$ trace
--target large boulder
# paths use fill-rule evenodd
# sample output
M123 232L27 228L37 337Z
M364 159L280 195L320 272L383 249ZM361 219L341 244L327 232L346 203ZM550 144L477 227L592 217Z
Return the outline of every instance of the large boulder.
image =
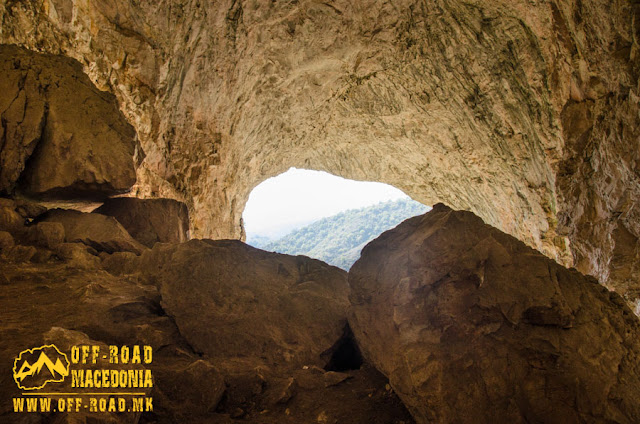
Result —
M136 132L119 111L115 96L98 90L83 72L81 64L70 58L33 52L13 45L0 45L0 106L2 143L0 149L0 192L11 193L17 189L34 196L64 198L82 196L99 197L128 191L136 180L134 161L137 143Z
M479 423L502 422L517 423L640 422L640 404L637 398L640 388L640 324L619 295L609 291L592 278L561 266L512 237L486 224L472 213L455 211L438 204L431 212L408 220L369 244L349 273L351 309L350 324L364 356L389 378L392 386L419 423Z
M9 249L13 247L15 243L13 236L8 232L4 231L0 231L0 252L4 249Z
M87 252L92 249L80 243L63 243L56 248L57 254L64 251L75 257L65 262L19 264L0 258L0 309L3 319L0 328L0 363L11 365L0 368L0 399L25 398L13 379L12 366L17 355L24 349L53 343L70 358L71 346L94 345L106 353L108 345L122 346L147 345L153 348L153 361L148 364L114 364L100 357L95 364L71 363L70 369L125 369L142 366L153 373L153 388L137 388L153 398L153 412L134 413L56 412L47 415L14 413L12 402L0 402L0 423L105 422L113 424L146 422L169 423L325 424L334 423L371 424L412 424L413 420L388 385L386 378L367 365L357 369L344 369L340 372L326 371L314 365L322 365L318 358L339 339L343 339L347 305L346 272L314 260L261 252L236 242L207 242L194 240L179 246L160 244L141 256L125 253L112 254L132 266L115 276L99 268L99 259ZM72 377L51 387L52 391L76 393L97 392L101 389L72 387ZM98 264L92 264L82 255L93 258ZM163 279L163 271L171 276Z
M238 241L192 240L179 245L158 244L150 251L145 252L141 258L141 270L151 275L160 288L163 308L175 321L182 335L195 350L214 358L237 358L256 366L263 364L278 366L308 364L324 366L329 358L321 356L341 338L345 327L348 304L348 289L346 272L308 257L297 257L261 251Z
M24 225L25 221L15 209L13 205L9 206L4 206L0 205L0 231L6 231L10 233L15 236L20 236L25 234L26 230Z
M148 247L152 247L157 242L165 242L180 243L189 240L189 219L188 208L184 203L171 199L143 199L122 197L109 199L101 206L93 211L101 214L115 217L136 240Z
M40 226L45 222L56 222L61 223L64 228L65 241L71 243L75 243L79 242L91 247L97 251L110 253L126 251L138 254L142 253L146 248L134 239L131 236L115 218L95 213L86 213L74 210L56 209L52 209L38 217L36 225Z

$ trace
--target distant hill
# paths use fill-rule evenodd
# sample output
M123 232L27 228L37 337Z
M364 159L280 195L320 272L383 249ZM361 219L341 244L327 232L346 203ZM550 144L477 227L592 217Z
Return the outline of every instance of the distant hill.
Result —
M327 218L322 219L300 229L294 231L276 241L258 246L265 250L294 255L304 255L322 260L330 264L348 270L359 257L361 249L369 242L378 236L383 232L396 226L407 218L425 213L430 208L419 203L409 199L404 200L390 201L360 209L349 210Z
M261 249L273 242L274 240L266 236L253 234L247 234L246 243L254 247Z

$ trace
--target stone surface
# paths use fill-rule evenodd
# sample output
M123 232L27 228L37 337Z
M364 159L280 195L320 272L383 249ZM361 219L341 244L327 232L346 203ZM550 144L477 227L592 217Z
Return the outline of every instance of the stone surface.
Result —
M13 238L11 234L8 232L4 231L0 231L0 250L8 249L9 248L13 247L15 243Z
M56 247L55 252L56 256L62 260L68 263L73 267L79 269L95 269L100 267L100 259L93 253L97 253L92 248L82 243L62 243Z
M139 263L137 255L131 252L115 252L110 254L103 252L100 255L102 262L102 267L108 272L114 275L131 274L135 273L137 271Z
M536 422L605 422L634 423L640 421L640 405L636 400L640 387L640 323L618 294L609 291L591 278L557 264L515 239L486 224L470 212L458 212L440 204L426 215L412 218L370 243L350 271L351 303L350 324L364 356L389 378L391 385L419 423Z
M15 235L22 235L26 231L24 228L24 219L17 213L13 207L8 207L0 207L0 230L9 232Z
M56 262L60 259L54 254L54 252L48 248L44 247L35 247L36 251L32 257L31 262L38 264L45 264L51 262Z
M50 197L104 196L129 190L135 182L134 156L137 142L135 130L127 122L118 108L114 97L97 89L83 72L80 64L68 58L40 54L15 46L0 46L0 72L3 76L0 86L0 114L2 118L2 140L0 152L0 192L12 193L18 190L31 195Z
M4 341L0 349L0 359L11 362L21 350L53 342L69 356L71 345L88 344L101 346L101 352L108 352L107 344L151 344L158 355L157 368L172 367L177 360L169 354L164 362L162 356L153 340L138 334L138 327L142 320L159 331L171 332L166 321L151 308L144 310L139 307L137 316L132 305L140 305L142 297L153 305L154 294L157 303L157 289L136 285L134 279L117 279L97 269L85 270L59 263L39 265L31 264L16 266L0 261L0 273L6 276L7 280L0 295L0 302L3 313L3 323L0 333ZM38 423L50 420L58 421L71 418L93 422L132 423L138 422L139 414L120 414L118 419L116 414L87 414L83 411L74 417L63 413L48 417L30 413L32 422ZM15 384L10 367L0 372L0 396L19 397L21 392ZM0 421L9 423L24 420L24 414L13 413L10 404L4 403L0 407ZM50 388L55 391L76 392L80 389L71 387L71 377L60 384ZM119 366L101 362L84 368L126 369L140 365ZM154 391L147 389L138 389L149 394L153 395ZM177 337L172 341L182 347ZM153 390L162 390L157 384Z
M142 199L123 197L110 199L93 212L115 217L130 234L134 238L144 245L151 248L157 242L165 242L180 243L189 240L189 217L188 210L185 204L172 199Z
M130 269L120 268L118 277L102 270L99 258L89 253L90 248L80 243L62 243L55 251L82 252L98 261L87 267L75 260L55 261L44 264L13 264L0 258L0 309L2 313L0 362L9 364L22 349L51 342L68 354L72 345L99 345L102 353L109 345L150 345L153 349L153 363L146 365L153 373L155 387L144 391L153 398L154 412L141 414L75 413L29 414L30 423L88 422L131 423L145 422L176 423L317 424L317 417L322 415L327 423L346 422L357 424L412 424L413 420L395 395L386 389L387 379L369 366L337 373L327 372L315 366L301 366L299 360L308 359L307 352L314 356L312 363L321 364L326 360L319 351L337 342L322 335L335 333L340 338L343 331L334 331L335 320L344 325L346 308L346 281L344 272L312 260L261 252L239 243L192 241L182 245L158 244L151 253L169 260L162 264L144 263L144 258L128 253L101 254L106 264L111 255L137 265ZM239 344L222 345L218 351L209 353L200 351L201 346L211 342L195 339L191 323L184 318L201 306L198 294L208 302L213 299L222 303L211 308L231 314L226 321L205 309L199 309L204 334L230 343L230 330L221 324L247 330L254 335L260 330L268 329L282 337L274 336L276 341L290 343L285 349L275 343L262 347L241 333L236 335L248 351L238 351ZM189 252L208 259L209 247L222 258L200 269L219 272L215 274L201 272L197 266L190 272L181 267ZM22 396L8 367L0 367L0 397L6 399ZM229 279L226 295L242 294L251 302L231 305L221 296L207 296L207 292L223 288L224 284L214 284L216 276ZM193 277L191 289L183 279L177 279L175 291L165 287L170 282L159 280L156 270L161 265L174 276L178 270ZM1 402L0 421L4 423L24 423L24 415L13 413L11 402ZM326 331L321 331L328 304L331 314L336 303L343 314L326 323ZM280 356L279 347L295 353L291 362L281 358L271 366L269 358ZM172 312L177 319L165 312L179 302L192 310ZM122 368L99 361L82 368ZM249 270L246 282L237 279L240 265ZM66 381L56 389L71 392L79 391ZM266 278L260 288L251 270ZM309 335L299 334L304 325L310 329ZM236 313L241 307L249 308L246 315ZM192 340L198 341L197 350L192 347ZM312 326L306 321L317 316ZM291 322L281 319L286 313Z
M634 1L613 3L603 0L506 1L403 1L361 0L274 2L266 0L222 2L72 2L68 0L32 0L0 4L3 26L0 41L77 58L94 83L116 95L127 118L136 128L147 156L138 173L138 196L173 197L189 204L193 237L242 238L241 214L252 187L292 166L324 170L346 177L391 183L426 205L442 201L457 208L472 210L486 221L567 265L573 263L632 298L637 287L638 239L638 137L640 6Z
M15 210L25 219L33 219L47 211L47 207L37 203L21 199L15 200Z
M53 209L38 217L38 224L45 222L55 222L60 223L64 226L65 242L80 242L93 248L98 251L104 251L110 253L121 251L127 251L139 254L147 248L132 238L129 234L115 218L95 213L85 213L73 210L57 209Z
M8 207L12 208L15 207L15 200L10 198L0 197L0 207Z
M49 249L55 249L57 246L65 241L65 228L63 224L59 222L39 222L30 228L32 242L41 247L45 247Z
M312 363L321 366L326 365L327 358L320 358L342 336L346 318L348 288L345 272L313 259L264 252L237 241L219 241L193 240L179 245L159 244L140 258L142 270L159 285L164 310L174 318L181 333L195 350L213 358L235 357L239 360L269 365L292 366Z
M17 264L26 263L32 260L37 253L37 249L33 246L16 245L3 249L0 253L0 258L5 261L9 263L15 263Z
M163 386L167 401L172 402L172 408L184 411L183 419L188 420L189 417L214 413L226 390L225 382L223 376L210 362L203 360L197 360L193 362L179 366L175 369L171 369L166 372L157 373L158 382Z
M324 170L350 178L382 181L395 185L426 205L441 201L469 211L563 263L595 276L640 309L639 145L640 5L637 1L573 0L433 0L291 1L171 2L29 0L0 3L0 42L77 59L77 63L58 56L33 55L9 46L1 49L26 57L18 61L3 61L0 101L3 128L0 158L0 191L12 190L16 183L54 195L61 194L49 184L77 170L51 171L67 156L65 150L38 148L43 139L53 140L58 147L69 141L67 126L77 129L67 110L80 108L81 93L93 92L112 104L114 100L90 85L115 94L126 118L134 125L147 156L137 171L136 196L174 197L190 207L193 236L243 238L241 214L252 187L292 166ZM569 381L536 392L560 399L551 412L570 422L565 414L600 407L593 416L615 415L602 393L610 389L622 412L611 421L638 421L631 413L625 416L627 398L606 376L618 375L619 341L625 339L616 314L602 301L604 318L589 316L596 331L584 336L588 323L560 330L566 322L565 306L576 318L589 313L599 297L587 288L582 293L585 308L577 311L573 294L562 291L562 308L530 309L546 291L527 293L512 310L498 306L510 325L524 306L529 313L515 324L543 333L557 331L572 339L540 347L536 345L514 355L514 361L533 363L531 380L514 399L513 415L530 407L520 399L545 400L530 394L557 353L573 348L575 363L565 371L571 373L591 354L589 372L594 382L577 379L574 398L564 399ZM263 392L264 373L244 371L238 379L242 395L223 405L225 418L252 415ZM16 205L0 200L0 227L22 244L24 225L16 220ZM297 421L328 422L337 419L323 405L298 410ZM79 187L72 184L72 196L106 188L92 170ZM120 257L102 262L112 273L128 273L139 259ZM16 69L31 61L46 61L40 73L27 72L24 81L16 81ZM82 270L83 285L98 272L101 262L84 247L60 248L83 249L95 270ZM14 246L14 259L39 253L34 247ZM168 338L144 322L139 331L160 341ZM492 338L508 325L492 331L492 321L475 323ZM72 93L64 82L70 74L85 85ZM62 96L49 102L55 87L45 81L61 82ZM599 325L611 325L610 340L598 336ZM416 381L434 371L417 367ZM261 419L285 422L285 412ZM633 358L619 363L624 377ZM71 162L87 150L80 149L66 158ZM33 280L52 278L40 269ZM454 385L463 398L471 389ZM455 338L456 324L443 336ZM77 130L93 134L95 124ZM392 266L400 276L405 268L399 263ZM575 276L579 288L591 284ZM507 370L497 377L517 378ZM522 267L543 274L534 264ZM528 421L547 412L535 410ZM404 379L393 384L406 390ZM25 273L26 262L13 275ZM288 402L301 401L297 392ZM64 266L81 269L69 261ZM87 142L74 137L69 142Z

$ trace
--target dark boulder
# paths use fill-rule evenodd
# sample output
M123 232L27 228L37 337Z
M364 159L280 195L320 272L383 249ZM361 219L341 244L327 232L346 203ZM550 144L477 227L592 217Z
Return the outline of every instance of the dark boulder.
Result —
M138 254L142 253L146 248L135 240L129 234L115 218L95 213L86 213L74 210L57 209L53 209L40 216L37 221L37 225L43 222L57 222L62 224L64 228L65 241L71 243L75 243L79 242L91 247L97 251L110 253L126 251Z
M109 199L100 207L93 211L101 214L115 217L130 234L134 238L147 247L152 247L157 242L181 243L189 240L189 218L188 209L184 203L171 199L143 199L122 197Z
M53 198L100 197L128 191L136 180L134 157L138 146L136 132L120 112L114 95L99 91L83 72L81 64L71 58L38 53L14 45L0 45L0 126L0 192L12 194L17 190L33 196Z
M163 308L175 321L181 333L195 350L213 358L237 358L255 366L263 364L289 367L304 364L325 365L326 358L321 358L322 353L330 349L343 334L348 304L348 288L345 272L316 260L261 251L238 241L193 240L179 245L158 244L150 251L145 252L140 259L142 272L153 276L160 289Z
M609 291L592 278L561 266L516 239L485 224L472 213L455 211L437 204L431 212L408 220L374 240L363 250L361 259L350 270L351 302L350 324L364 356L389 378L392 386L419 423L579 423L640 423L640 372L640 328L638 319L617 294Z

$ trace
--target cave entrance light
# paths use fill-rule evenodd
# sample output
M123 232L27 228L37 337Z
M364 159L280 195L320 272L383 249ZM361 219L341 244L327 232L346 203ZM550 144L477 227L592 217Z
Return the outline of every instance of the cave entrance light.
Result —
M328 263L348 269L359 256L360 249L383 231L394 227L406 218L426 212L429 208L412 200L402 191L385 183L356 181L343 178L320 171L291 168L282 174L266 180L254 188L249 197L243 215L243 220L248 244L267 250L296 255L301 254L323 260Z

